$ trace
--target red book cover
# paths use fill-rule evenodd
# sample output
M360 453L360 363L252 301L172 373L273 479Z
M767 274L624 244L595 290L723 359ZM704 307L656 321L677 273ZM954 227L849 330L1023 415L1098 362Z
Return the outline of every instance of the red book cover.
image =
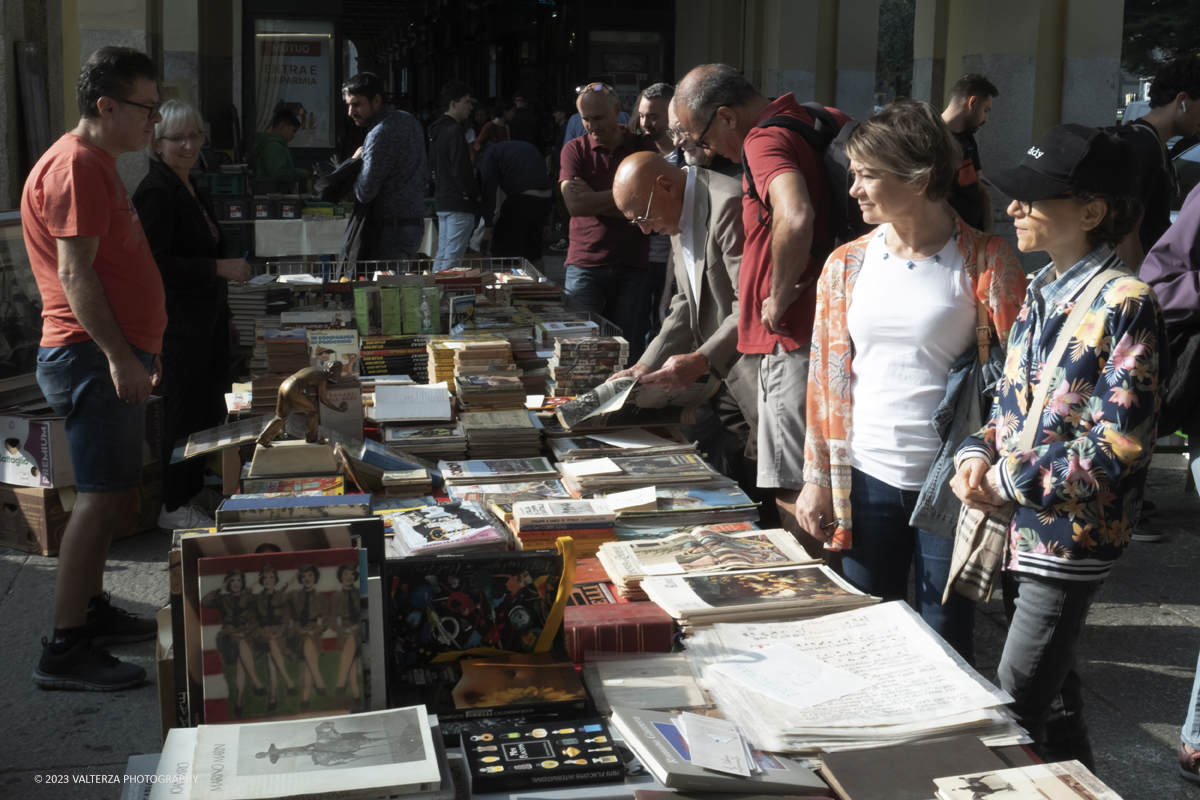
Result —
M589 651L621 653L666 653L671 651L676 629L674 620L653 602L636 602L630 603L569 606L565 609L564 625L566 650L576 664L584 663L584 654Z

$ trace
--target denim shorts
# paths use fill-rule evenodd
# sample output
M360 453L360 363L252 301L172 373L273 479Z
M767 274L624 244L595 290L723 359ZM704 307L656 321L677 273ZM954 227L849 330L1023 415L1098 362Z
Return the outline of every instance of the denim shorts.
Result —
M53 411L66 419L65 427L75 478L76 492L111 492L132 490L141 486L145 444L145 406L126 403L117 396L107 357L95 342L91 339L64 346L39 348L36 376L40 387ZM155 356L133 346L132 351L149 372Z

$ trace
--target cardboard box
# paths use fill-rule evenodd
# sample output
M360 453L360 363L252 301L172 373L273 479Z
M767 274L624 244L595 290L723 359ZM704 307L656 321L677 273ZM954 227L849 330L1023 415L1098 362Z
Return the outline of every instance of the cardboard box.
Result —
M65 430L65 418L55 415L38 391L36 399L0 409L0 432L3 448L0 452L0 483L45 489L62 486L74 486L75 478ZM163 409L160 397L151 397L146 406L145 441L143 449L143 465L161 461L163 433ZM0 386L0 398L5 398L4 386ZM20 381L31 376L21 376Z
M49 556L57 554L62 537L76 501L76 495L73 486L68 486L45 489L6 485L0 485L0 545L23 551ZM124 520L112 538L119 539L147 530L156 529L163 498L162 465L157 461L143 467L143 484L131 501Z

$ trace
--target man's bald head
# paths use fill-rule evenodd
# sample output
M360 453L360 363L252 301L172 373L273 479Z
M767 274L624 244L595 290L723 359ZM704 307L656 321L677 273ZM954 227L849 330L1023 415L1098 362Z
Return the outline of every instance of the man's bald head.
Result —
M687 174L684 170L676 167L656 153L640 152L626 157L621 163L614 178L613 189L614 202L625 217L631 220L639 220L638 224L644 233L677 234Z

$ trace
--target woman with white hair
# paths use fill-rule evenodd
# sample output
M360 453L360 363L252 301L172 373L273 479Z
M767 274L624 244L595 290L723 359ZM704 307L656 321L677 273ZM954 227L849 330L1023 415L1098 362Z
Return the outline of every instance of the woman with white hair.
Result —
M150 148L150 170L132 197L165 286L168 321L162 349L164 409L163 454L164 476L164 503L158 526L169 529L213 526L213 521L191 504L203 488L203 458L170 465L170 456L176 440L220 423L224 410L223 394L228 390L229 353L233 332L227 300L227 281L244 281L250 277L250 266L244 258L225 258L225 244L210 197L190 174L204 141L202 121L195 109L175 99L163 103Z

